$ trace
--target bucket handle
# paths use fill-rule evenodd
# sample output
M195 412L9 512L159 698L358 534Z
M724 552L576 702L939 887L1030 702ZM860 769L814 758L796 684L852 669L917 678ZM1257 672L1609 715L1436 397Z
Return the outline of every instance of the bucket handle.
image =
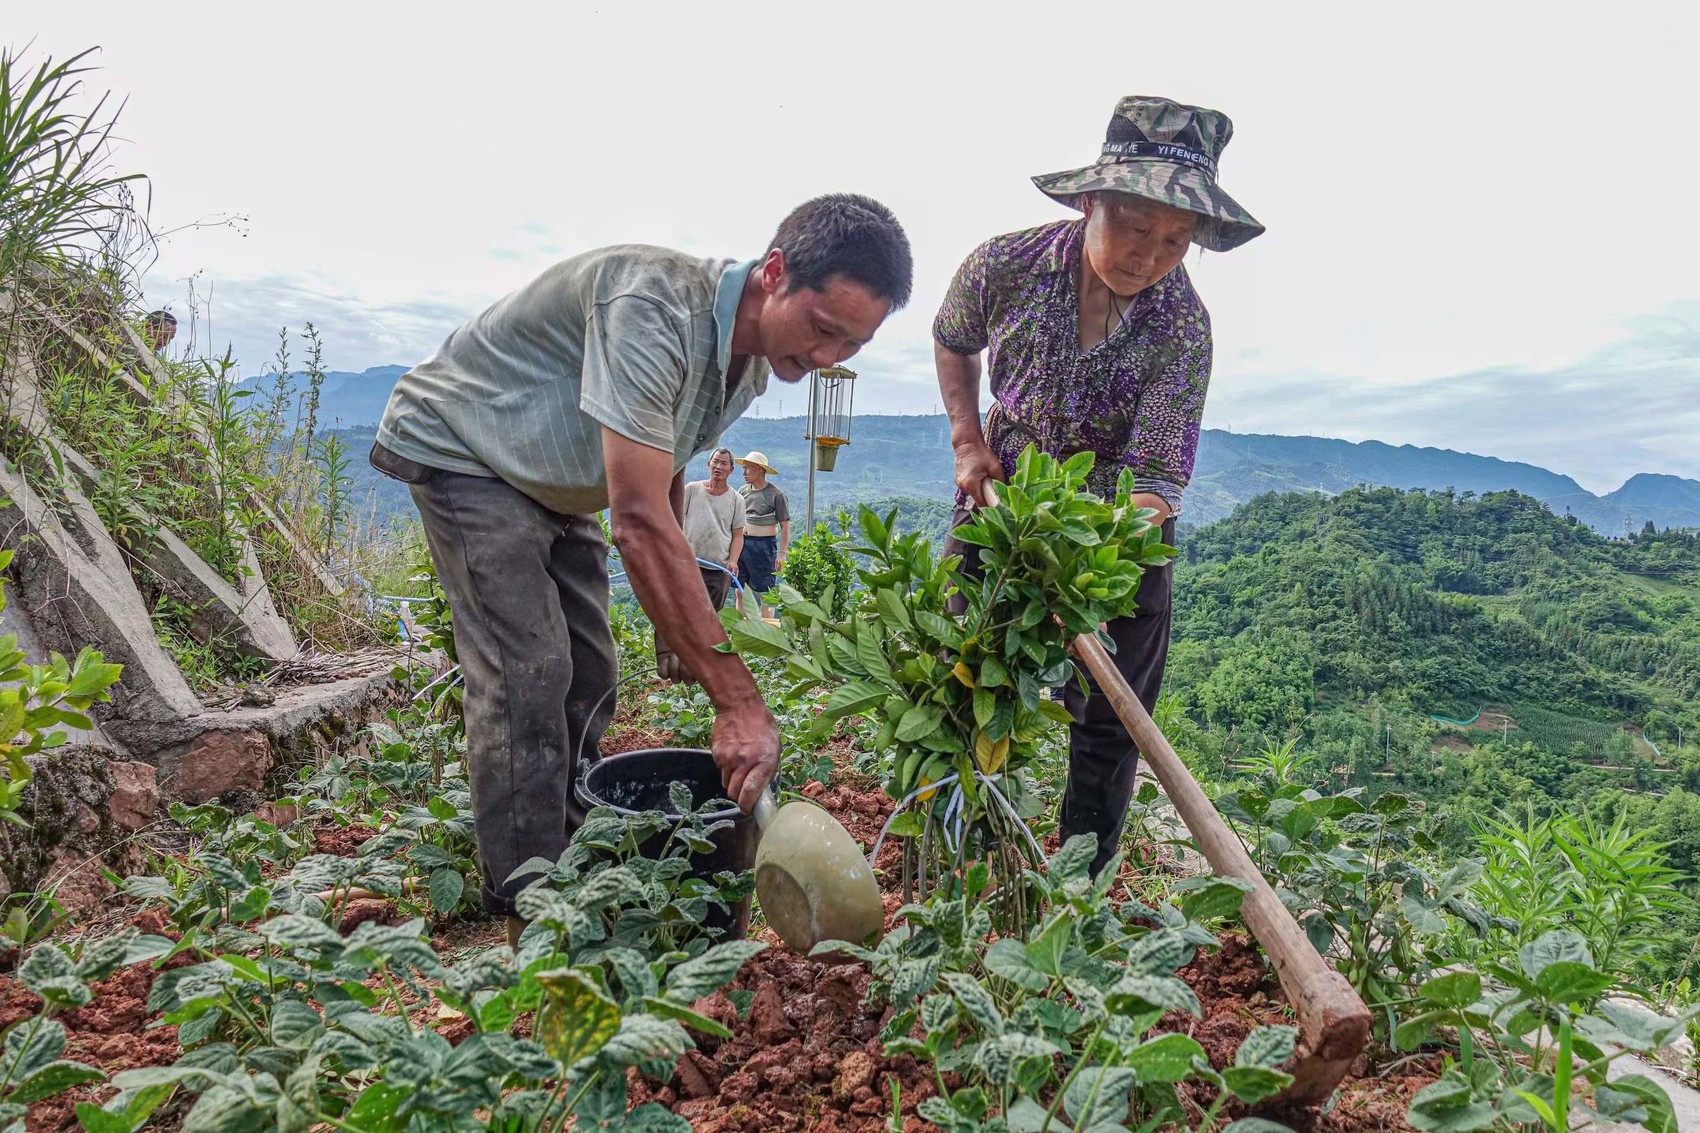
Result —
M585 722L587 725L581 733L574 759L575 764L578 768L578 778L582 780L587 769L583 756L583 745L589 733L588 724L602 709L608 701L620 688L634 680L657 672L657 666L651 665L637 670L619 679L604 692L587 715Z

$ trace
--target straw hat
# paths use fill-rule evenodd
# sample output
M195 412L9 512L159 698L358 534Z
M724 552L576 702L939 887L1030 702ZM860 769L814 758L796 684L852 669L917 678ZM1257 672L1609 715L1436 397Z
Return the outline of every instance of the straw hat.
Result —
M778 475L778 470L769 463L764 453L752 450L744 457L740 459L739 464L751 464L761 467L770 475Z

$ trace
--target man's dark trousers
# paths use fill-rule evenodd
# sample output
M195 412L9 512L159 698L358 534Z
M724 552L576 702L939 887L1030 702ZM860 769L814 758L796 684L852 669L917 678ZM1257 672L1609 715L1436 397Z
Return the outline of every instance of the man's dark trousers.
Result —
M597 516L553 513L500 479L428 470L424 480L409 484L452 615L455 645L463 676L468 770L486 909L513 916L513 899L532 877L508 881L515 868L534 856L556 860L585 815L574 794L580 748L592 760L612 712L618 666L610 624L607 548Z
M1071 715L1069 772L1059 823L1063 838L1092 832L1098 836L1098 849L1092 868L1095 874L1117 850L1135 784L1139 750L1093 678L1088 674L1089 693L1083 694L1076 679L1068 680L1063 700ZM1173 572L1172 564L1143 571L1134 615L1109 621L1107 629L1115 644L1114 665L1148 712L1154 709L1161 688L1169 642ZM979 548L947 537L944 555L962 555L964 573L978 576ZM1163 541L1173 546L1175 521L1172 516L1162 525ZM971 520L971 513L959 508L953 516L952 529Z

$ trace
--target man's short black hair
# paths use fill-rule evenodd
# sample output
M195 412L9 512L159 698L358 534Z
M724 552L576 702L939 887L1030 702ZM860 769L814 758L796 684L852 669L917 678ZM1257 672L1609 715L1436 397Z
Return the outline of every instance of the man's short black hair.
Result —
M840 275L865 286L890 303L893 311L902 308L911 296L913 268L909 238L889 208L864 195L840 193L817 197L799 206L782 222L769 247L783 251L792 291L804 285L821 291L832 276Z
M168 311L161 309L149 313L145 318L145 323L149 328L169 326L175 327L177 323L176 317Z

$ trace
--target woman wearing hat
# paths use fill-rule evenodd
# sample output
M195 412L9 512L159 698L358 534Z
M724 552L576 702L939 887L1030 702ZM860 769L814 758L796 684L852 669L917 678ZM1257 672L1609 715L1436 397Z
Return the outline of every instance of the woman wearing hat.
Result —
M1261 234L1263 227L1216 185L1216 161L1233 132L1230 120L1218 112L1153 97L1126 97L1116 105L1100 158L1085 168L1033 178L1044 194L1081 212L1083 216L993 238L974 250L957 271L933 327L941 394L951 423L958 489L955 523L966 522L969 508L986 502L985 482L1005 479L1030 442L1059 458L1090 450L1097 456L1088 487L1109 496L1123 467L1133 470L1138 503L1155 510L1169 543L1196 452L1212 358L1210 319L1181 262L1190 244L1225 252ZM1139 751L1094 683L1086 695L1071 681L1064 700L1071 713L1070 768L1060 822L1063 836L1093 832L1100 839L1095 871L1116 851L1135 779ZM1145 572L1136 615L1109 623L1118 668L1148 711L1156 703L1166 658L1170 617L1171 567ZM982 425L978 412L983 350L993 402ZM951 538L945 548L973 568L976 550Z
M791 536L791 524L786 496L782 489L768 480L768 476L779 474L761 451L751 451L741 462L745 484L740 490L746 505L745 538L738 564L739 579L744 586L758 595L765 594L774 587L776 572L782 569ZM760 607L762 616L771 616L771 608L764 604Z

